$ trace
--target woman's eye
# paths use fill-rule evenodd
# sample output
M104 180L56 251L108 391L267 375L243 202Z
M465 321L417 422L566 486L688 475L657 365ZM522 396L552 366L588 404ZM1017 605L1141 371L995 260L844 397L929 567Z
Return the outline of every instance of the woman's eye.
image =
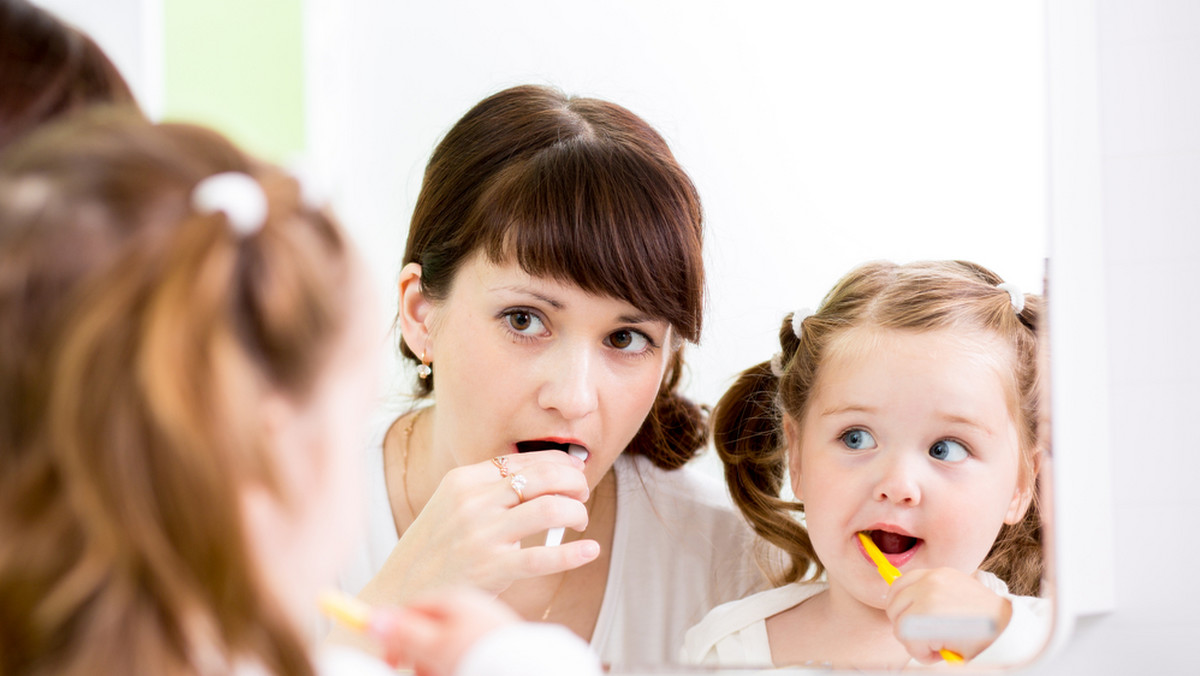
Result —
M961 462L969 457L969 453L965 447L960 443L952 440L944 439L936 442L929 448L929 455L936 459L948 462Z
M872 435L864 429L852 429L842 434L840 438L843 444L852 449L857 450L865 450L875 448L876 442Z
M609 345L619 350L636 353L645 351L651 343L648 337L638 331L624 329L613 332L606 338Z
M511 328L518 333L529 335L536 335L544 330L544 326L540 318L530 312L519 310L514 310L505 314L505 319Z

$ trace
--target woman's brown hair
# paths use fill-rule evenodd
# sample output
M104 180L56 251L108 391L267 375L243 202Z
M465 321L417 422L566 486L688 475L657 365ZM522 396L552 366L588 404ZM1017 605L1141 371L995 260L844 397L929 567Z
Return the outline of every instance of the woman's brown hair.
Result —
M239 495L250 482L265 486L290 505L273 463L260 405L268 392L304 401L346 324L351 258L342 232L327 216L302 204L298 183L278 169L253 161L216 133L187 125L156 125L113 111L96 111L41 129L11 148L0 161L0 325L5 339L4 395L20 401L20 446L3 449L0 469L0 674L148 673L165 674L227 673L241 659L273 673L312 674L302 633L269 591L250 546ZM240 236L221 213L199 213L190 206L190 194L202 178L227 171L247 173L265 190L270 211L261 230Z
M817 578L824 569L796 515L804 505L779 498L789 462L781 425L785 414L801 427L829 346L845 332L853 328L872 327L918 332L945 328L988 332L1013 348L1005 363L1011 370L1012 415L1018 430L1022 480L1032 490L1033 500L1021 522L1003 525L981 568L996 574L1017 594L1037 595L1043 574L1042 534L1037 485L1040 395L1037 334L1043 303L1039 295L1024 295L1024 308L1016 313L1008 292L997 287L1003 280L980 265L958 261L897 264L882 262L868 263L850 272L828 293L817 312L805 318L785 317L779 332L781 351L774 362L764 362L745 370L714 408L714 444L725 466L726 480L736 503L761 537L791 555L790 567L776 579L777 584ZM800 338L793 329L793 321L801 322Z
M49 12L25 0L0 0L0 93L0 150L46 121L98 104L136 106L129 86L108 57L88 35L66 24Z
M643 120L619 105L597 99L569 97L556 90L539 86L518 86L499 92L476 104L444 137L430 159L411 222L404 261L422 265L421 289L434 302L446 298L460 266L471 255L482 250L493 263L514 261L530 274L577 284L585 291L624 300L645 313L668 322L681 337L694 343L700 337L703 309L702 211L697 191L659 134ZM700 408L677 392L683 364L681 350L676 350L649 416L627 449L669 469L679 468L698 452L707 440L707 421ZM417 381L418 393L428 395L433 389L433 378ZM416 361L416 357L401 340L401 353Z

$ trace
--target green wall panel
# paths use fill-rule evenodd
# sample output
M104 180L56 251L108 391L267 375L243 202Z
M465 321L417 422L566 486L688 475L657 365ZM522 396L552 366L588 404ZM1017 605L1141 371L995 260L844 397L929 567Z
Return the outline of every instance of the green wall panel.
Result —
M164 119L193 121L216 128L247 149L270 160L283 161L305 150L305 138L302 0L163 0L164 42Z

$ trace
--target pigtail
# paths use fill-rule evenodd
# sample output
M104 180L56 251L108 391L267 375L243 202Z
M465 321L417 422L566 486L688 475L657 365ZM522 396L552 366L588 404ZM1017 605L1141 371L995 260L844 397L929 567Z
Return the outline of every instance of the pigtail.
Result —
M708 409L695 403L678 392L678 387L683 367L682 352L682 348L675 351L659 392L645 421L626 449L627 453L645 456L661 469L672 470L681 468L704 448L708 440L709 428Z
M788 450L782 431L782 415L778 403L780 379L775 370L781 367L785 375L802 342L793 332L789 316L781 329L780 340L783 350L774 358L745 370L718 402L713 415L713 437L716 450L725 467L726 482L735 503L759 536L788 555L789 561L783 573L776 573L770 565L764 567L776 585L819 576L823 569L814 552L807 532L795 517L795 512L803 512L803 503L785 500L779 497L787 476Z
M1040 594L1042 581L1045 575L1043 516L1040 503L1041 489L1039 469L1045 449L1041 447L1044 435L1039 433L1039 425L1044 424L1042 411L1045 404L1042 395L1046 391L1041 381L1045 376L1039 367L1039 350L1044 348L1037 337L1045 303L1041 295L1025 295L1023 309L1015 314L1021 325L1013 331L1016 348L1017 369L1016 378L1021 397L1022 418L1025 424L1019 431L1022 437L1021 443L1035 450L1021 466L1022 477L1030 477L1032 496L1030 505L1022 519L1014 524L1004 524L981 567L1006 581L1012 593L1035 597Z

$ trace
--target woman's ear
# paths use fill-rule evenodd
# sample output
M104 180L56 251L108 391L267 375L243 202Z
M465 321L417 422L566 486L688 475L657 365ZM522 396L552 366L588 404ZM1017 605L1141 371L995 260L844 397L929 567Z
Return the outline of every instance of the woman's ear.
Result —
M398 287L399 294L398 319L402 339L412 352L419 357L423 355L426 361L433 361L432 347L429 343L432 305L423 293L421 283L422 266L417 263L407 263L400 272Z
M800 441L800 428L791 417L785 413L783 417L783 426L784 440L788 457L789 478L795 498L800 501L804 500L801 488L801 464Z

